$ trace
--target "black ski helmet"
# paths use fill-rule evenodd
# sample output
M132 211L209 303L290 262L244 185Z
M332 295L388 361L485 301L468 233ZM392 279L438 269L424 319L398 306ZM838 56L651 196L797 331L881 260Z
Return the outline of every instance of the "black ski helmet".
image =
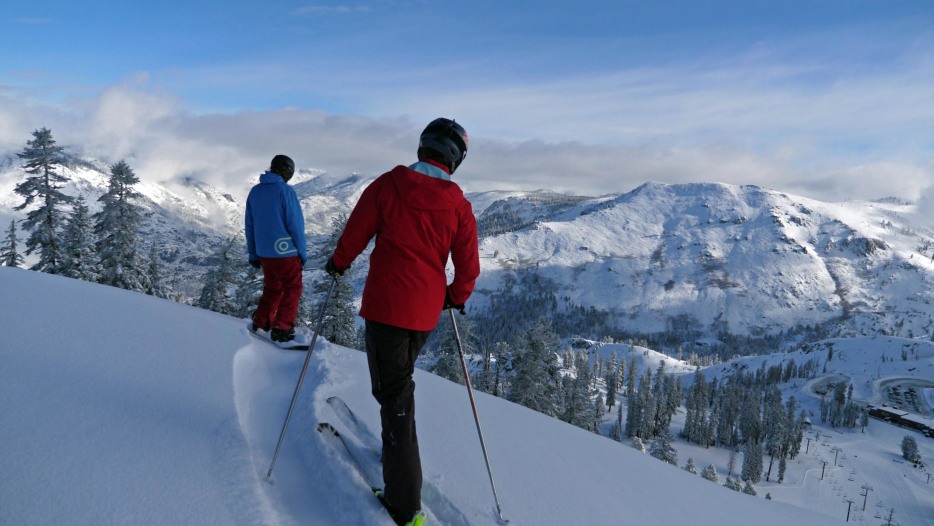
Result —
M445 118L438 118L429 123L421 134L419 144L419 151L425 149L437 153L449 168L452 174L465 158L468 146L468 135L464 128L453 120Z
M269 171L278 174L287 182L291 179L294 173L295 167L293 160L288 156L279 154L275 156L271 161Z

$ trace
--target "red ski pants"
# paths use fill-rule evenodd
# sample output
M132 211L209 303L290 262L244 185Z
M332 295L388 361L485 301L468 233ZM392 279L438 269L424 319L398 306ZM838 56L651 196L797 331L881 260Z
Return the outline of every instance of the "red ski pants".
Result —
M293 330L295 323L302 291L302 265L299 257L287 257L285 258L261 258L261 266L264 276L264 288L259 304L253 315L253 322L261 328Z

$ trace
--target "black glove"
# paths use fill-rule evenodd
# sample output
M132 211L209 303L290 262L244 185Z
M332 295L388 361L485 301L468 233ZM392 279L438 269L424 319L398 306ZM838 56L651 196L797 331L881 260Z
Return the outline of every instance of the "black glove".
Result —
M261 269L261 264L260 259L249 259L249 264L253 267L257 269Z
M443 310L447 310L452 309L459 311L461 315L466 315L465 304L455 304L450 297L449 290L446 290L444 303Z
M348 267L342 269L338 269L334 263L333 258L334 257L330 257L327 262L325 267L325 271L330 275L334 277L342 276Z

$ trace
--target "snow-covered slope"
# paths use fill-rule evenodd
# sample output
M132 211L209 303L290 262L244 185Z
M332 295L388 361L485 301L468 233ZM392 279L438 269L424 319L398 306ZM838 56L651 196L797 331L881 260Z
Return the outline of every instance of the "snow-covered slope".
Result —
M263 479L305 355L278 349L249 336L240 320L118 289L16 269L0 268L0 316L4 321L0 353L0 523L22 525L177 524L391 524L363 486L313 431L317 422L335 418L324 399L341 395L370 429L377 429L378 411L369 394L364 354L323 343L316 352L271 484ZM515 524L677 524L786 526L835 524L841 521L783 504L732 492L620 444L478 392L477 400L504 513ZM495 524L491 494L464 387L417 370L417 407L426 485L424 500L446 524Z

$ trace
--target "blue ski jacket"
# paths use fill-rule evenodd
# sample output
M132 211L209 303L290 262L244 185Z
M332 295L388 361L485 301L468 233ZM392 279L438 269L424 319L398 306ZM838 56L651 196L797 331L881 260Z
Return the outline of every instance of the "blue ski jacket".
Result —
M246 203L245 224L245 232L248 254L251 262L261 258L276 258L299 257L304 266L307 259L307 253L303 213L295 191L277 174L267 171L260 176L260 182L251 189Z

